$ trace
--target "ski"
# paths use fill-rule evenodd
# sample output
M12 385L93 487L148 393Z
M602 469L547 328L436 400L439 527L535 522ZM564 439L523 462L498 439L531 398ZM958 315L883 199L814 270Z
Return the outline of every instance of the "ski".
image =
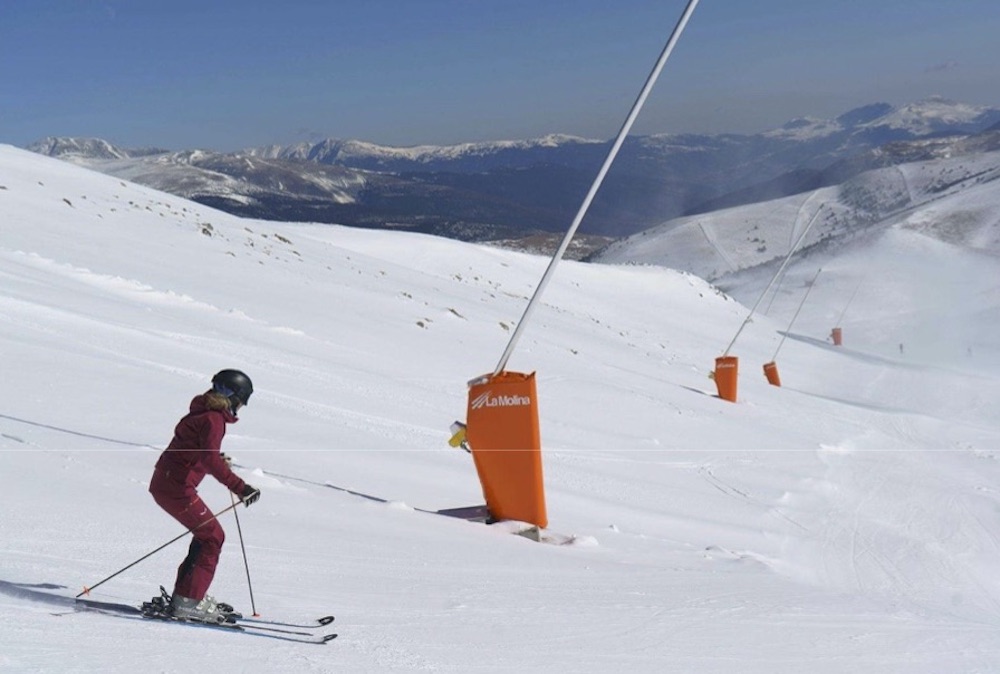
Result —
M167 623L237 632L248 635L306 644L323 645L338 637L337 633L321 634L316 634L308 632L301 632L269 627L237 624L233 622L213 623L163 616L151 615L142 615L142 619L155 620Z
M236 620L237 624L256 625L268 625L293 628L315 628L328 625L334 622L335 618L332 614L314 620L303 622L290 622L250 617L243 617Z
M330 615L315 619L315 622L298 623L275 620L263 619L259 617L245 617L242 613L235 611L231 605L219 602L218 606L226 618L225 622L244 624L248 626L265 626L306 629L316 628L328 625L334 621L335 617ZM142 609L143 614L151 614L155 617L162 615L166 617L171 617L169 607L171 600L170 595L163 586L160 586L160 595L147 602L143 602Z
M145 612L139 607L127 604L113 603L79 598L73 603L78 610L91 611L121 617L146 620L158 620L165 623L234 631L253 636L257 636L300 643L323 645L338 637L337 633L319 634L285 629L275 626L244 624L236 622L212 623L181 619L166 615Z

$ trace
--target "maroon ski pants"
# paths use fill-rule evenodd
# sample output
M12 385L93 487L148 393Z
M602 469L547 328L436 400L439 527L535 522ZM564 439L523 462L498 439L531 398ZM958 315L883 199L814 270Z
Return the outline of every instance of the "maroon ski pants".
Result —
M170 482L158 469L154 474L149 490L157 504L187 529L193 529L193 536L187 555L179 566L173 592L178 595L199 600L205 596L212 582L225 538L224 530L194 489L177 490L177 483Z

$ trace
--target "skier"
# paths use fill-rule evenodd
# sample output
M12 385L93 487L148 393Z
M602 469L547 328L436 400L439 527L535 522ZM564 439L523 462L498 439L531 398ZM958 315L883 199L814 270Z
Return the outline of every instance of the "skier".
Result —
M196 491L205 474L210 474L240 498L247 508L259 499L260 491L242 480L229 468L229 460L220 450L227 424L236 423L238 410L246 404L253 391L252 382L246 374L238 370L227 369L219 372L212 378L212 388L191 400L189 413L181 419L175 428L173 439L157 461L149 489L156 503L185 527L192 530L193 537L186 557L179 566L171 600L171 610L175 617L219 623L225 619L224 612L231 609L207 595L218 562L225 536L221 526Z

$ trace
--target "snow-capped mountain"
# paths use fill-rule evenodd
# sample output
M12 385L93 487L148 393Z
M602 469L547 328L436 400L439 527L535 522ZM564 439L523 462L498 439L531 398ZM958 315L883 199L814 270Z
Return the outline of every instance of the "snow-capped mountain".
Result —
M851 110L832 120L804 118L790 121L778 129L754 135L658 134L630 138L631 152L623 152L623 162L656 160L652 154L674 155L737 153L739 148L764 143L756 149L766 151L768 141L775 143L772 152L784 142L804 145L808 152L835 142L840 151L898 140L908 140L936 135L965 135L981 132L1000 121L1000 109L965 104L938 97L897 107L882 102ZM603 159L610 142L559 135L526 141L502 141L461 144L447 147L427 146L396 148L355 141L329 139L313 144L301 144L245 150L276 158L292 158L367 169L399 172L435 170L469 173L541 163L552 163L589 169L596 154ZM820 153L812 162L824 161Z
M361 141L329 139L320 142L256 148L234 153L130 151L99 140L45 139L29 149L76 162L245 216L282 220L305 220L381 228L407 228L466 240L509 239L565 231L611 146L610 142L554 135L532 140L467 143L450 146L387 147ZM834 120L798 119L772 131L750 135L663 134L628 138L581 228L581 233L615 238L637 232L672 217L773 198L838 183L874 166L851 161L886 144L946 137L954 139L981 132L1000 122L1000 110L934 98L897 108L883 103L851 110ZM892 160L892 153L880 155L880 161Z
M462 240L517 240L563 227L562 212L541 198L516 200L501 194L485 194L473 186L436 184L431 174L402 175L295 158L294 151L279 159L277 151L228 153L194 150L172 152L148 150L135 151L117 147L99 139L47 138L29 147L33 151L143 184L239 215L273 220L335 223L383 229L403 229L441 235ZM580 250L580 256L608 242L602 237L595 244ZM362 143L346 143L351 148L377 147ZM538 182L538 189L556 184L552 180ZM379 164L380 159L360 163Z
M336 164L369 170L401 172L419 170L455 170L456 165L462 173L505 167L515 167L544 160L545 153L557 150L564 153L570 147L604 145L604 141L586 139L567 135L552 134L541 138L528 140L465 143L449 146L426 145L407 147L392 147L356 140L325 139L316 143L299 143L288 146L274 145L244 150L246 154L271 158L313 161L325 164ZM533 158L526 160L525 155Z
M862 126L871 129L883 128L897 130L910 137L918 137L939 134L952 134L956 132L975 133L998 122L997 110L987 107L964 104L939 97L933 97L920 102L904 105Z
M401 172L427 170L443 170L466 173L539 163L552 162L583 168L589 166L595 152L605 152L609 142L554 134L538 139L515 141L495 141L442 146L389 147L353 140L326 139L320 142L247 149L245 153L274 158L296 159L368 169ZM758 134L762 138L799 142L835 139L846 146L919 138L931 135L960 135L977 133L1000 121L1000 110L983 106L968 105L938 97L897 107L882 103L857 108L831 120L805 118L790 121L778 129ZM637 146L634 150L687 153L725 149L757 137L752 135L658 134L633 138Z
M168 150L155 148L135 149L125 149L119 148L104 140L92 138L50 137L32 144L28 149L44 155L70 160L76 160L82 163L95 160L104 160L136 158L152 155L159 155L168 154Z
M773 138L785 137L798 139L821 138L846 134L853 137L862 137L879 142L913 139L936 135L949 135L972 134L985 130L1000 120L1000 111L994 108L965 104L936 96L921 101L897 107L884 103L878 103L854 109L832 120L805 118L793 120L779 128L763 134Z

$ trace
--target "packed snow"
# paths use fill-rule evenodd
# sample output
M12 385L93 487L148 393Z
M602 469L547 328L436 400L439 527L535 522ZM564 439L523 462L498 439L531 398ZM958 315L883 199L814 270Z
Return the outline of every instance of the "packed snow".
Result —
M14 672L254 671L300 672L986 672L1000 667L1000 377L1000 269L996 255L931 237L925 228L896 223L842 247L797 258L731 349L741 359L738 402L719 400L709 373L770 280L767 269L732 260L743 272L727 279L726 294L695 275L659 266L561 263L508 366L537 374L549 528L556 546L510 534L511 528L442 516L436 511L484 503L471 456L447 444L451 421L465 419L467 381L494 368L549 259L420 235L240 219L151 189L8 146L0 146L0 353L0 492L7 510L0 520L0 670ZM153 465L193 396L206 390L215 370L245 369L257 391L222 444L242 477L262 490L262 500L239 515L254 604L233 517L222 516L228 538L211 594L266 618L295 620L333 613L338 640L315 646L73 610L70 598L182 533L146 492ZM136 604L170 585L187 546L183 539L91 591L92 599ZM217 511L232 504L227 491L208 477L200 492ZM760 367L774 358L783 386L769 386ZM791 331L788 324L819 267L822 271ZM933 218L948 218L949 202L939 200ZM833 326L844 330L842 347L828 339Z

